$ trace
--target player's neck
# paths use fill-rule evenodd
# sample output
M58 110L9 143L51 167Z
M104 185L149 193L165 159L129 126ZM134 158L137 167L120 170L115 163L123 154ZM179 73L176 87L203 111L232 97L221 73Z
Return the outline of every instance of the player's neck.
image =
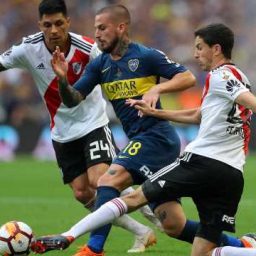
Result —
M120 39L117 45L113 50L110 55L113 60L117 60L122 58L126 52L129 46L130 42L131 42L129 38L124 38L126 39Z
M218 67L223 65L224 64L232 63L230 59L224 58L220 58L222 59L219 59L212 63L211 70L212 70Z

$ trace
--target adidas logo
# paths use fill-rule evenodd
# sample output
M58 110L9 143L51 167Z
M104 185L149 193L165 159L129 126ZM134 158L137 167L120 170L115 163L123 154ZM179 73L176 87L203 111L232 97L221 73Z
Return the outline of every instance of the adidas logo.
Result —
M41 63L35 68L38 69L45 69L45 67L43 63Z
M159 182L158 180L158 184L161 185L159 186L163 188L166 182L167 181L161 180Z

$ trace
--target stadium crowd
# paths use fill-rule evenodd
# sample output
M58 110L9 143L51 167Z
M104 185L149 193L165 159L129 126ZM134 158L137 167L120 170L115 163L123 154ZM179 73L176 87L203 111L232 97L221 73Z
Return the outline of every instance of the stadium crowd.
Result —
M167 53L169 57L189 67L198 79L197 87L175 95L169 95L163 98L164 108L189 108L200 104L201 91L205 75L194 62L192 44L194 30L200 25L211 22L222 22L230 26L238 37L235 46L233 60L238 60L240 68L245 71L252 83L255 84L256 79L254 61L256 53L254 49L254 45L256 34L256 17L252 14L256 7L256 0L239 0L235 1L229 0L199 0L195 1L183 0L147 0L146 5L144 0L129 1L125 0L66 0L67 6L72 19L71 30L75 32L94 37L94 19L95 11L108 4L115 3L122 3L128 7L132 15L132 38L136 41L159 49ZM17 70L11 70L0 74L0 150L6 149L6 140L9 145L11 151L28 153L33 152L38 158L50 158L54 156L51 147L50 134L48 130L49 117L30 75L23 71ZM40 0L10 0L1 2L0 17L0 53L4 52L11 45L18 42L22 36L35 33L38 29L35 22L38 18L37 7ZM126 140L113 113L109 106L109 113L115 138L119 147L124 146ZM184 144L192 140L197 132L197 126L176 126ZM12 155L7 150L0 160L12 159ZM256 140L254 134L251 141L251 150L256 150ZM255 131L255 116L252 121L252 131Z

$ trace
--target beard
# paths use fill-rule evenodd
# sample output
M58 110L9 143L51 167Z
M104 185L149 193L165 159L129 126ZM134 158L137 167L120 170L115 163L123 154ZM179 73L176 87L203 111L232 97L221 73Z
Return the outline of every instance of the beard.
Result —
M119 41L118 37L114 38L113 40L108 47L102 48L100 46L100 50L105 53L111 53L116 47L118 45Z

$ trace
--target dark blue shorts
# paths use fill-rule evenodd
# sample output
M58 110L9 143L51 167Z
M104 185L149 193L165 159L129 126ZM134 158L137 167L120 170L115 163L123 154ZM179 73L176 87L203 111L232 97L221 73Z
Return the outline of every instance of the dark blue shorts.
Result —
M124 167L131 175L135 184L142 184L146 180L153 174L163 167L171 163L179 156L180 150L180 141L178 136L174 128L167 122L160 122L145 130L141 132L137 135L133 136L127 145L118 155L114 160L113 163L118 164Z

